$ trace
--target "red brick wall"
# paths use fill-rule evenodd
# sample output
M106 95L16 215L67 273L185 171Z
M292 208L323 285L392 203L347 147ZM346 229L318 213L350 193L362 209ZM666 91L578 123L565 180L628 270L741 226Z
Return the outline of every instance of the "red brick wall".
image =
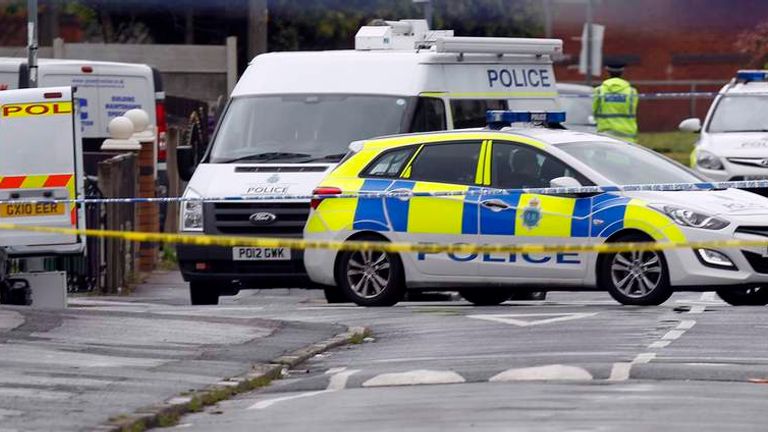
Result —
M761 21L768 19L768 0L645 0L639 1L603 0L595 5L595 22L606 26L604 45L604 58L623 58L629 60L625 77L634 82L650 80L716 80L725 83L739 68L748 67L748 59L737 51L735 43L740 32L751 29ZM585 16L585 5L561 4L554 8L553 35L565 41L566 64L556 66L557 79L562 82L582 82L584 78L570 63L577 62L581 43L572 39L580 35ZM692 110L691 101L640 101L639 120L641 131L673 130L682 118L690 117ZM639 91L691 91L689 86L659 86L637 85ZM699 98L693 111L700 116L704 115L711 101ZM698 87L697 91L717 90L719 85Z

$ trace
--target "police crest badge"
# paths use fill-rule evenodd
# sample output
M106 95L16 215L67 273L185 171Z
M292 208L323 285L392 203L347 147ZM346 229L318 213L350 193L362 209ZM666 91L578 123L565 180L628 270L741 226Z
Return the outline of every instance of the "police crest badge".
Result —
M534 197L523 210L522 215L522 221L524 226L529 230L534 228L538 226L542 218L541 205L539 198Z

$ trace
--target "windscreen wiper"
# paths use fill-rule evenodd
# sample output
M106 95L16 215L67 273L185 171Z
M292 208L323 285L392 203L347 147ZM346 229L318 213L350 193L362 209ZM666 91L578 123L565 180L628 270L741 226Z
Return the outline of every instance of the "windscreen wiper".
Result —
M266 153L261 153L244 156L220 162L218 163L231 163L250 160L267 161L275 160L280 159L289 159L296 158L311 157L312 155L302 153L280 152L264 152Z

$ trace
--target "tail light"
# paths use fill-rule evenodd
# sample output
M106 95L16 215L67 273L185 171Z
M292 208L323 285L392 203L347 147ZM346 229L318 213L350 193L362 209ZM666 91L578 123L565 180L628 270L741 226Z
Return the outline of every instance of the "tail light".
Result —
M318 187L314 189L312 194L316 196L319 195L323 196L328 195L338 195L342 194L342 190L338 188L334 187ZM310 204L312 209L317 209L320 204L325 198L321 197L317 197L312 199Z
M167 155L167 127L166 112L164 100L156 100L156 120L158 136L158 162L165 162Z

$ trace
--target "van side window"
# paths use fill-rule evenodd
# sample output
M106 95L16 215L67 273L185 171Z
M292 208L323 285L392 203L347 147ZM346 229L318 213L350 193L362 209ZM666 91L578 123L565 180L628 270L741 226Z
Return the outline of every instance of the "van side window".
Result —
M451 101L451 106L453 117L454 129L475 128L486 126L486 112L489 110L505 110L509 108L506 100L496 100L494 99L488 100L455 99Z
M468 142L457 142L442 144L435 144L425 145L412 163L410 176L411 180L454 184L471 185L475 184L478 166L478 162L481 145L481 141L470 141Z
M574 177L583 185L592 184L587 179L570 167L555 157L527 145L520 144L499 142L495 141L492 148L493 150L491 172L493 187L505 189L530 188L545 188L550 187L550 181L555 178L562 177Z
M410 130L410 132L425 132L447 130L445 106L443 100L437 98L425 97L419 97Z
M399 176L406 163L409 161L416 147L409 147L392 150L379 155L366 169L361 176L366 177L371 177L394 178Z

